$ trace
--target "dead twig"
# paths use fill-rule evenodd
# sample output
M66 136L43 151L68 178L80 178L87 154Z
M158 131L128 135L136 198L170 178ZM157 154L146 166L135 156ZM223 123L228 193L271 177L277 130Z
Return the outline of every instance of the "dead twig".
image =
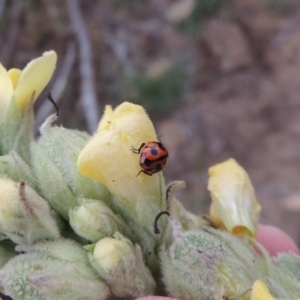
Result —
M89 133L90 132L94 132L96 129L100 118L99 113L99 109L95 90L95 81L94 77L92 53L91 45L90 40L84 25L82 17L80 11L79 4L77 0L68 0L68 7L74 33L77 39L79 46L80 65L81 83L81 94L80 99L86 120Z

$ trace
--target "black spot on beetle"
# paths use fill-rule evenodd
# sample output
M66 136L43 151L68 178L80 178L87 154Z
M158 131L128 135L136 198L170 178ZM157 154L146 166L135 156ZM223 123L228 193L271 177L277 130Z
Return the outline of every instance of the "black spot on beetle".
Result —
M159 164L160 165L156 165L155 170L158 171L162 170L162 166Z
M158 152L157 148L153 147L151 149L151 153L154 157L155 156L159 153Z
M151 167L153 163L151 160L147 159L145 159L145 162L144 160L143 165L146 165L147 167Z

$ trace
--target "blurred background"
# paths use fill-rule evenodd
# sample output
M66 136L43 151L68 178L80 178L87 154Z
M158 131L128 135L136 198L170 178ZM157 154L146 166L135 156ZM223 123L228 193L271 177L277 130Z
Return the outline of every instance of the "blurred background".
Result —
M186 208L194 212L207 213L210 202L207 186L207 171L209 167L230 157L235 158L247 171L254 185L258 199L263 207L262 222L280 227L288 233L300 245L300 3L296 0L162 0L84 0L42 0L10 1L0 0L0 61L8 69L12 67L22 68L33 58L40 56L46 50L54 49L58 54L58 62L54 78L36 103L37 128L54 109L46 99L46 92L51 92L61 111L58 123L69 128L82 129L92 133L95 129L106 104L115 106L124 101L129 101L143 105L153 120L161 141L169 148L170 158L165 170L166 182L183 178L187 184L186 189L176 193Z

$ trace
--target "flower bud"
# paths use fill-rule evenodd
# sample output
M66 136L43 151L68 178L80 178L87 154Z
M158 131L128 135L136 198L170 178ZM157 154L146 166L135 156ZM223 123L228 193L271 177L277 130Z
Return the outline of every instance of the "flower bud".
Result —
M18 182L22 181L34 189L38 188L37 187L37 182L30 168L27 164L16 152L13 151L8 154L3 156L0 156L0 174L2 177L6 177L14 181Z
M0 179L0 235L10 239L14 242L20 244L30 244L41 240L58 238L60 236L56 216L51 211L46 201L42 198L32 189L23 183L17 183L7 179Z
M209 169L209 176L208 190L211 192L212 202L210 209L210 214L213 221L221 228L226 228L227 231L237 235L255 236L256 230L260 215L261 207L257 201L253 187L247 173L245 171L234 159L229 159L223 163L217 164Z
M27 253L19 255L8 262L0 271L0 283L4 289L4 293L11 296L14 300L23 299L33 299L37 300L54 299L64 300L77 299L102 300L106 299L109 295L109 290L106 284L101 281L89 263L87 253L77 244L69 240L59 239L53 242L39 243L32 246L19 246L17 250Z
M131 242L120 234L116 233L114 236L115 238L106 237L97 242L94 246L86 247L90 252L89 257L92 265L99 275L99 276L105 280L109 286L112 293L118 297L133 298L153 294L155 290L156 285L151 273L144 263L140 247L138 245L134 246Z
M37 142L32 144L32 159L33 171L35 175L39 180L39 188L43 196L48 200L52 207L62 215L66 219L68 219L69 209L77 206L78 202L77 198L82 197L102 200L107 202L109 198L109 192L105 186L96 181L81 175L77 170L76 165L77 157L89 138L88 135L82 132L54 126L49 128L39 139Z
M106 204L98 200L83 199L81 205L74 208L69 211L70 224L74 231L80 236L91 242L96 242L103 238L107 236L111 236L117 231L121 232L125 234L129 232L127 228L128 227L121 218L114 213Z
M226 232L206 227L203 230L182 232L179 236L175 238L172 244L168 249L164 248L161 250L160 259L162 267L163 279L170 296L180 299L222 299L223 295L227 295L229 299L242 294L251 287L253 282L259 275L258 258L250 246L247 245L244 241L233 236Z

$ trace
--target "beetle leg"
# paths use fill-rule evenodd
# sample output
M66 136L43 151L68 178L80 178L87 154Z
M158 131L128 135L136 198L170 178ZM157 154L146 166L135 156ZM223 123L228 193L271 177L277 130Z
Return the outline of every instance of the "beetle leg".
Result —
M132 145L131 147L131 151L134 153L139 154L142 148L145 144L146 143L142 143L140 147L138 149L133 147Z
M144 170L140 170L139 173L134 177L138 177L140 174L141 173L148 174L146 175L151 176L154 174L149 173Z

